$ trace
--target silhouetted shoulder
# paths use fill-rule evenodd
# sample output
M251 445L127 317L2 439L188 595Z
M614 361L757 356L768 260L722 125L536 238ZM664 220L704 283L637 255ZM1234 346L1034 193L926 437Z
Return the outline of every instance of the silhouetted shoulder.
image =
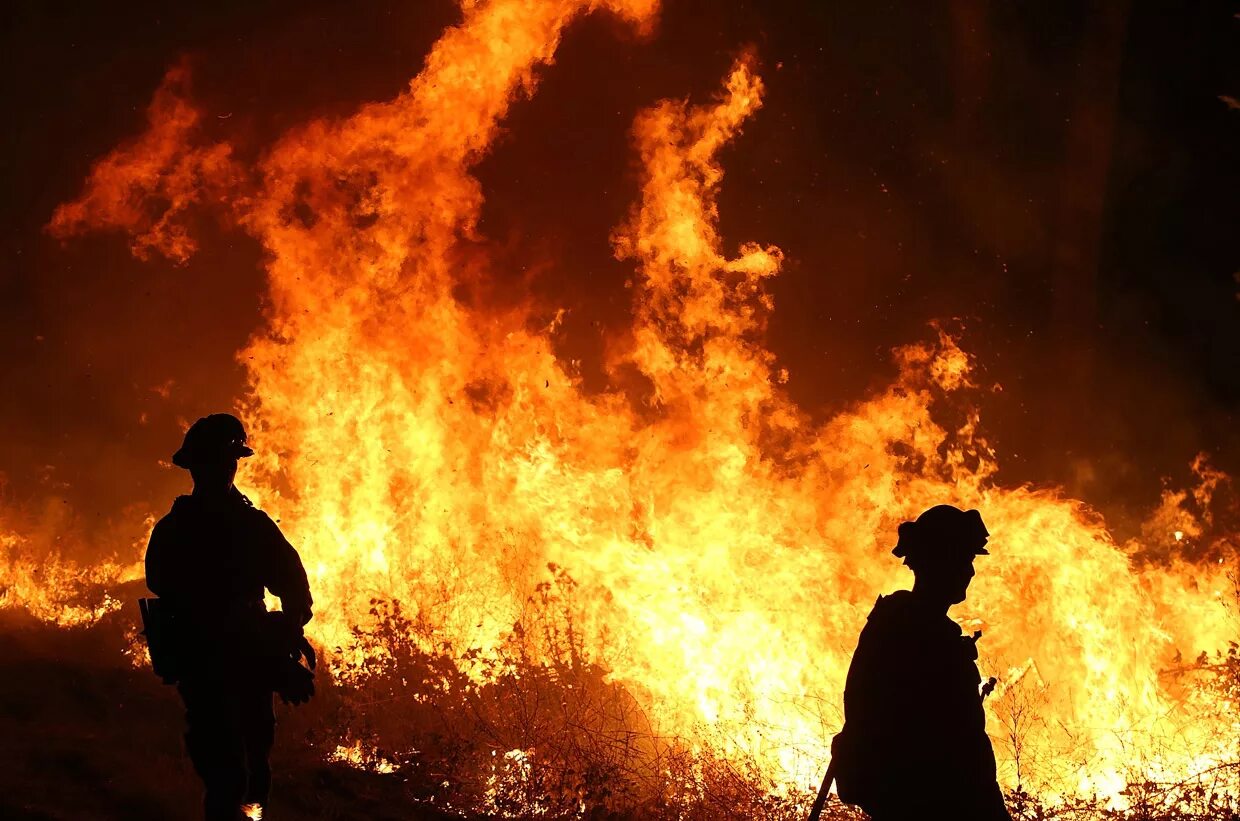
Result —
M900 590L888 595L880 595L877 599L867 621L881 625L892 623L899 623L908 619L915 615L916 608L911 591L905 590Z
M192 502L191 497L183 495L177 497L173 502L168 512L158 520L155 526L155 532L160 530L167 531L175 527L177 523L186 518L187 509L192 506Z
M860 639L861 644L870 644L877 642L884 644L900 643L902 637L908 637L925 629L926 614L916 603L910 591L902 590L883 596L879 596L868 618Z
M176 575L175 563L179 534L183 527L186 514L187 504L193 505L188 496L180 496L175 500L169 511L156 523L151 532L145 557L145 568L148 588L157 595L164 596L175 591L171 589L176 583Z
M867 620L867 624L863 632L873 635L894 636L903 635L916 636L918 640L952 640L960 636L962 632L958 624L944 614L930 611L920 604L911 591L901 590L888 595L879 597Z
M277 523L271 516L248 500L246 499L242 514L254 527L270 533L282 533Z
M260 545L265 548L274 548L280 551L289 551L293 550L292 546L284 535L277 522L264 511L254 505L248 498L241 496L243 502L238 505L237 515L244 523L247 530L257 538Z

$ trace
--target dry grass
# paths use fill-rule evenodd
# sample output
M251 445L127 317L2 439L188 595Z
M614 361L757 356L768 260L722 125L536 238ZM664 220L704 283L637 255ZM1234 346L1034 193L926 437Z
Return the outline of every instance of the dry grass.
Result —
M637 701L581 655L557 591L548 587L513 631L501 661L474 658L476 675L467 678L445 646L436 646L433 629L406 616L398 602L374 601L375 628L354 636L361 643L380 642L391 654L385 663L345 669L348 686L322 681L318 698L300 709L279 706L280 726L274 760L276 775L270 819L574 818L703 821L710 819L803 819L812 795L781 796L753 765L689 750L682 742L654 735ZM173 689L160 684L148 670L128 663L125 654L136 613L123 609L87 629L59 630L9 610L0 615L0 724L6 742L0 751L0 819L161 819L194 817L200 787L182 752L181 706ZM1236 762L1186 784L1156 784L1134 780L1129 791L1134 810L1121 816L1087 800L1050 805L1024 793L1009 796L1014 817L1026 821L1214 821L1240 818L1227 794L1240 776L1240 747ZM1216 688L1219 699L1240 696L1240 665L1234 651L1193 665L1200 687ZM388 763L392 772L379 772L331 759L342 743ZM832 821L856 821L864 816L832 801L824 817ZM131 603L140 591L117 591Z

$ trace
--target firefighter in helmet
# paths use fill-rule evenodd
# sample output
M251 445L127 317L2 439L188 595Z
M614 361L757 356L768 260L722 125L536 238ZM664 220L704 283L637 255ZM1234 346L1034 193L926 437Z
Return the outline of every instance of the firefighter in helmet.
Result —
M973 557L985 554L989 534L978 512L941 504L900 525L898 543L892 552L914 572L913 590L902 590L878 599L859 638L845 684L845 725L832 744L832 766L841 800L859 805L877 821L941 818L963 821L1010 821L996 778L995 756L986 732L981 681L976 662L978 633L967 638L946 611L963 600L974 573Z
M273 520L255 506L233 485L239 459L253 455L241 422L230 414L212 414L192 424L172 462L192 474L193 492L177 498L171 509L154 527L146 554L146 585L158 597L160 624L147 623L147 635L156 672L178 688L186 709L186 747L195 769L205 785L204 806L207 821L237 821L246 805L266 805L271 777L268 757L274 738L273 691L298 704L313 692L312 674L299 664L302 651L313 670L313 654L301 633L311 616L312 599L302 561ZM268 613L264 605L264 588L280 599L282 613Z

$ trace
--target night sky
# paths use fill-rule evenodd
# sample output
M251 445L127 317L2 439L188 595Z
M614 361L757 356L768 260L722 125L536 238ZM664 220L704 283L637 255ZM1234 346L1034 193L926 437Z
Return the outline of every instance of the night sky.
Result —
M635 112L663 97L708 98L741 48L754 47L768 91L764 108L722 157L727 173L719 207L728 251L746 239L780 245L790 259L772 288L777 303L768 336L798 402L821 420L892 378L891 347L930 337L929 321L947 319L980 364L981 404L985 429L1000 452L1003 483L1057 483L1123 521L1154 502L1166 476L1181 484L1198 450L1232 474L1240 470L1240 258L1240 102L1240 49L1240 6L1227 2L815 2L736 3L669 0L653 37L641 39L604 14L573 24L534 98L515 105L503 136L477 170L488 199L481 226L491 253L512 271L487 298L502 301L533 293L542 305L569 308L561 353L584 359L588 387L603 390L602 339L628 322L630 265L614 261L606 238L636 198L637 180L628 132ZM96 235L62 244L41 231L56 204L76 197L93 162L144 128L144 109L168 67L187 58L210 132L252 159L280 132L313 116L340 116L403 89L443 27L460 19L451 2L299 2L121 3L14 0L4 6L4 183L0 199L0 357L4 388L0 466L8 502L31 507L61 500L87 522L163 507L185 478L156 464L176 448L184 421L232 405L245 383L235 353L262 323L264 285L258 246L205 212L196 219L202 251L185 266L133 260L121 235Z

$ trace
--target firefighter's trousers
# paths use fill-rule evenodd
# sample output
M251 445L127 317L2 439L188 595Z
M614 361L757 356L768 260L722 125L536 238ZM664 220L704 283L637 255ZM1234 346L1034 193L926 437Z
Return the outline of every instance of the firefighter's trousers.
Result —
M207 673L187 677L177 686L186 708L187 731L184 738L194 768L204 783L204 808L206 821L238 821L241 805L255 803L266 806L271 782L271 772L268 758L273 743L275 722L271 689L248 677Z

